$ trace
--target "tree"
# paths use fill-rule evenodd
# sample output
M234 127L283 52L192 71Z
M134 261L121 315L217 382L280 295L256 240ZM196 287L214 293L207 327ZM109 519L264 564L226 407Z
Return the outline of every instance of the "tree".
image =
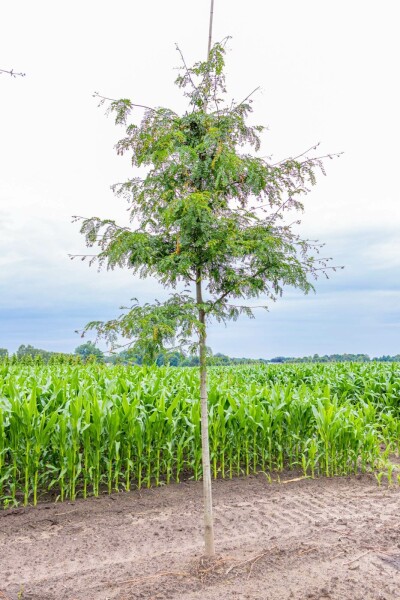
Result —
M200 385L206 556L214 554L211 484L208 439L206 328L211 319L224 323L243 314L253 317L252 301L261 296L272 301L282 294L284 286L291 285L306 293L313 289L310 279L327 270L327 260L317 258L320 244L300 237L284 218L287 212L302 210L301 197L314 185L317 170L324 172L323 157L310 157L305 154L273 164L257 155L263 127L248 124L248 117L252 110L251 94L240 102L226 103L224 68L225 41L212 46L207 60L188 68L182 56L183 68L176 81L188 100L188 109L182 116L165 107L143 107L127 99L111 100L97 95L115 116L116 124L126 127L126 135L115 145L118 155L131 154L133 166L147 169L144 178L134 177L114 187L116 194L128 200L131 219L131 226L118 225L114 220L78 217L88 247L98 246L100 251L89 260L107 268L124 267L143 278L151 276L172 292L168 300L141 306L137 301L117 318L107 322L93 321L84 330L93 330L116 346L121 337L127 339L139 354L153 360L163 351L185 347L198 352ZM130 116L138 110L145 110L139 123L128 123Z
M42 349L36 348L29 344L27 345L21 344L17 350L16 354L19 360L29 358L33 359L37 359L47 361L51 355L51 352Z
M8 358L9 354L7 349L3 348L0 348L0 360Z
M94 343L89 341L77 347L74 352L78 355L86 362L90 357L94 357L98 361L104 361L104 354L100 349L96 347Z

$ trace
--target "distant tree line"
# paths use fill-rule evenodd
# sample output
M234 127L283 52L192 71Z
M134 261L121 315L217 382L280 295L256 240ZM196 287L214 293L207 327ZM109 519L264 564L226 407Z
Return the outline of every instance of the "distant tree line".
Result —
M3 348L0 348L0 362L5 361L13 363L32 364L54 363L61 364L59 363L72 364L82 362L80 356L68 353L53 352L33 347L34 346L27 344L29 345L21 345L14 354L9 353L7 349Z
M96 362L114 364L128 364L141 365L145 363L143 357L131 350L123 350L118 353L106 354L92 342L88 341L75 349L74 353L58 353L36 348L31 345L20 345L17 351L13 354L9 354L8 350L0 347L0 361L5 360L27 364L56 363L75 364ZM208 364L216 366L223 366L243 364L292 363L371 362L400 362L400 354L392 356L385 355L371 359L368 354L343 354L321 355L316 354L302 357L289 357L279 356L269 360L261 358L256 359L231 357L221 353L212 354L212 350L208 347ZM159 366L167 365L179 367L199 367L199 357L195 355L187 355L179 351L174 351L169 353L159 354L154 362Z
M343 354L321 355L316 354L302 357L285 357L281 356L273 358L268 362L275 363L312 363L345 362L369 362L373 361L378 362L400 362L400 354L392 356L386 355L379 357L370 358L370 356L366 354L348 354Z

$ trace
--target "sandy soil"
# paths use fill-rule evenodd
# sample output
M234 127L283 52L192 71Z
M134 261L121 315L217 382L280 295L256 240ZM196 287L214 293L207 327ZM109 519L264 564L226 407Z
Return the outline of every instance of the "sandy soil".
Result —
M201 483L192 482L153 489L61 504L43 504L36 507L0 512L0 598L32 600L182 599L189 600L255 599L264 600L308 599L367 600L400 599L400 539L399 488L379 488L372 477L291 481L287 483L268 483L264 476L214 482L215 518L218 559L213 565L202 561Z

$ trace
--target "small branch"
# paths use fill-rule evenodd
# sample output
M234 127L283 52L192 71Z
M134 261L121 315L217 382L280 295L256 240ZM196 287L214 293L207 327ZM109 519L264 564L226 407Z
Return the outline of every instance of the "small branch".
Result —
M237 106L238 107L245 103L254 93L260 89L260 86L259 86L253 90L245 99L240 102Z
M176 45L176 48L179 53L181 57L182 62L186 71L188 77L193 87L197 92L198 90L198 89L196 85L194 83L189 70L188 68L182 52L178 44L174 44Z
M27 76L26 75L25 73L16 73L13 69L9 70L6 70L0 69L0 74L3 73L8 74L12 77L14 77L14 78L18 76L23 77Z
M97 257L100 255L96 254L68 254L67 256L71 259L77 258L93 257Z
M241 305L229 304L226 306L234 308L239 308L250 309L250 310L259 308L268 309L268 305L257 305L253 306L249 305Z
M212 308L217 304L219 303L233 291L231 290L228 291L223 293L218 299L213 302L211 306Z
M112 350L105 352L107 354L111 354L109 355L115 354L116 350L120 350L122 348L130 347L134 345L135 344L135 340L132 340L124 344L118 344L113 347Z
M307 159L301 163L303 165L309 162L316 161L320 161L326 158L330 158L331 159L335 157L339 157L344 154L344 151L340 151L342 152L332 153L320 156Z
M208 565L210 561L205 557L200 559L201 566L199 569L197 574L203 582L205 578L209 573L215 573L221 566L227 562L235 561L235 559L231 557L222 558L219 560L211 560L212 564L206 568L202 568L204 562Z
M317 548L315 546L311 546L307 548L302 550L298 553L299 556L316 550Z
M252 570L256 562L265 556L265 553L258 556L251 562L249 572L247 578L249 580L251 576L252 572Z
M98 98L103 101L118 102L119 100L107 97L101 95L97 92L94 92L93 96L94 98ZM156 109L153 108L146 105L132 103L131 101L131 106L145 109L150 110L156 113Z
M309 162L314 161L320 161L326 158L328 158L332 159L332 158L341 156L345 152L341 152L333 153L329 154L306 159L306 160L301 163L303 165ZM284 163L289 161L293 161L300 157L304 156L305 153L313 149L314 148L311 148L304 153L295 158L289 157L285 159L283 159L269 166L275 167L274 166L285 164ZM315 148L319 145L320 144L318 144Z
M119 231L125 231L133 233L140 231L139 229L135 230L133 230L128 227L121 226L113 222L109 222L108 220L104 220L98 219L95 217L89 217L91 218L81 216L73 215L71 217L73 221L71 222L84 221L96 220L96 222L102 221L102 225L105 227L111 228L111 227Z
M309 479L311 477L309 476L301 476L303 477L299 477L292 479L287 480L280 482L283 484L288 484L288 483L300 481L305 479Z
M268 550L247 560L238 563L228 568L226 572L226 575L230 573L232 570L250 563L253 563L258 560L270 553L271 553L272 550L277 549L276 545Z
M281 162L285 162L288 160L296 160L306 155L308 152L316 150L319 146L320 146L321 142L318 142L318 143L306 150L300 154L294 157L289 157L280 161L274 165L283 163Z
M333 266L327 266L319 268L313 268L312 271L319 271L334 270L338 269L342 270L346 267L343 265L335 265Z
M369 550L359 556L351 560L344 563L342 564L344 565L348 565L358 560L363 557L372 552L372 550Z
M285 208L293 199L290 195L278 208L275 212L270 215L266 220L267 223L272 223L278 216L281 211L285 210ZM268 202L267 204L256 207L256 209L260 209L269 206Z

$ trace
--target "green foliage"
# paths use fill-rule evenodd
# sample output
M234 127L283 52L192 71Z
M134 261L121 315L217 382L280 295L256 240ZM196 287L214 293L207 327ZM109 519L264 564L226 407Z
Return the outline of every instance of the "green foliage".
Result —
M94 343L90 341L82 344L75 349L75 354L81 357L83 361L87 362L88 361L97 361L102 362L104 359L104 353L100 349L96 347Z
M225 42L214 44L208 60L187 68L185 61L176 82L188 101L188 110L182 116L165 107L146 108L140 123L129 121L136 114L139 106L126 99L111 101L109 112L114 114L116 124L125 126L126 134L115 146L119 155L129 154L134 167L145 167L145 176L132 178L114 186L115 193L127 200L132 226L121 226L111 220L94 217L82 220L81 230L89 247L98 246L101 252L90 260L107 269L123 267L142 277L152 276L164 286L176 290L166 302L141 307L136 302L119 318L106 322L90 322L85 330L94 329L116 346L120 336L135 343L135 350L152 362L161 351L188 346L194 352L196 336L204 340L206 324L210 319L225 322L242 314L253 316L252 306L241 301L261 297L274 302L286 285L297 287L306 293L313 289L311 280L326 269L327 260L317 259L321 244L300 238L284 217L289 212L302 210L301 198L316 181L316 171L325 172L321 158L302 155L273 164L258 155L263 127L249 124L249 116L252 111L251 95L239 103L227 101L224 74ZM191 291L194 285L197 291L196 297Z
M370 357L366 354L339 354L327 355L319 356L317 353L312 356L298 357L285 357L281 356L272 358L270 362L275 363L312 363L319 362L317 363L334 362L370 362ZM373 360L379 360L378 358Z
M0 363L0 500L5 506L37 502L44 494L52 492L61 499L98 495L102 489L111 491L178 481L183 477L201 478L200 402L197 370L166 367L131 367L96 364L76 365L32 365ZM390 452L400 452L400 364L346 364L270 365L250 365L210 368L208 391L209 402L211 463L214 477L227 477L263 471L270 477L288 467L302 470L308 477L342 475L381 467ZM389 481L396 481L396 476L386 464Z
M36 348L29 344L25 345L21 344L16 353L17 359L22 359L26 357L30 357L32 359L38 359L47 360L50 356L50 352L40 349Z
M0 349L0 361L9 361L13 363L30 364L52 363L69 364L77 361L71 354L53 352L37 348L29 344L27 345L21 344L15 354L9 355L7 349Z
M253 359L244 357L230 357L221 353L214 353L208 347L208 365L223 366L243 364L290 363L365 362L400 362L400 355L376 357L372 359L366 354L337 354L321 356L317 354L301 357L289 357L279 356L268 360L264 358ZM9 354L7 349L0 349L0 361L27 364L38 361L53 364L79 364L82 358L80 354L74 354L58 353L37 349L29 345L27 346L21 345L17 354ZM185 366L199 367L199 357L176 350L160 352L156 355L154 347L155 364L159 366L165 365L187 367ZM142 365L146 360L146 356L132 349L127 349L119 352L114 352L108 355L103 355L104 362L114 364L131 364ZM85 352L86 356L91 353Z
M391 355L384 355L380 357L377 357L373 359L374 361L383 362L400 362L400 354L396 354L398 355L389 356Z

